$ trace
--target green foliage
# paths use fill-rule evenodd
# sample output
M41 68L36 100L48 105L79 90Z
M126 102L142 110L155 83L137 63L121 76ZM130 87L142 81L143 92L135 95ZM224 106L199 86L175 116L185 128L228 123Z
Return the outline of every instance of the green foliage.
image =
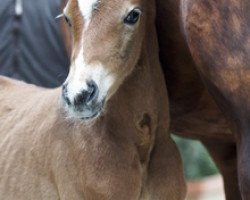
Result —
M177 136L172 136L172 137L176 143L180 151L184 166L184 173L186 178L190 180L191 179L199 179L206 176L213 175L218 173L218 170L212 160L207 151L199 141L187 139L184 139Z

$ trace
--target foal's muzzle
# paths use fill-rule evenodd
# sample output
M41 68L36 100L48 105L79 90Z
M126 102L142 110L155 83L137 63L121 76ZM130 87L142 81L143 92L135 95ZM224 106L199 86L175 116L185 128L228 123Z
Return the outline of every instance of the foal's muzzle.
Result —
M87 90L83 90L78 94L75 97L73 102L74 106L79 108L79 109L84 105L89 105L93 103L97 98L98 96L99 90L96 84L92 81L92 82L87 83Z
M98 87L94 81L89 81L87 84L87 89L82 90L75 94L73 94L73 98L71 97L72 98L69 97L68 84L64 84L63 86L62 93L63 100L67 110L68 112L69 110L70 114L78 118L86 119L90 119L95 117L99 114L101 113L103 106L103 99L102 101L98 101L99 92L99 88Z

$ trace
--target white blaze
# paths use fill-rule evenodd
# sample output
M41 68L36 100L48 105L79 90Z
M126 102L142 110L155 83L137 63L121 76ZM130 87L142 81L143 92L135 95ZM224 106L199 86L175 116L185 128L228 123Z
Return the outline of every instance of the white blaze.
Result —
M90 23L93 10L93 9L95 5L98 1L99 0L78 0L78 2L79 8L84 18L85 22L85 28L88 27L89 23Z
M87 84L89 81L93 81L97 84L99 91L98 101L102 101L103 99L107 97L107 94L114 82L114 78L112 74L107 70L107 68L100 63L92 64L89 65L85 63L84 56L83 47L81 47L81 49L78 55L75 60L72 64L71 68L74 68L73 73L70 73L68 77L66 82L68 82L68 96L71 101L73 101L76 96L84 90L87 90L88 88Z

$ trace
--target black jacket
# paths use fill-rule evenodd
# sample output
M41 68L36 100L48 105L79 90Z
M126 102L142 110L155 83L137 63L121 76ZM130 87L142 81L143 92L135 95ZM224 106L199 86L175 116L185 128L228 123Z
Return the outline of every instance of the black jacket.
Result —
M0 74L18 79L41 86L50 87L55 87L61 85L67 76L69 64L69 60L63 42L59 21L55 20L55 17L61 13L61 0L22 0L22 7L16 7L17 1L21 2L21 0L0 0Z

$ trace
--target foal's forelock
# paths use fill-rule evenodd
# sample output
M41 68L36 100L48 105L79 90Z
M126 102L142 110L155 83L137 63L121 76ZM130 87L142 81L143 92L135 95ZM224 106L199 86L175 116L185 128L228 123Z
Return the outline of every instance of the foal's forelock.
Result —
M79 9L84 19L84 25L85 29L87 28L91 20L91 18L93 11L97 9L98 5L100 2L100 0L77 0L78 2Z

